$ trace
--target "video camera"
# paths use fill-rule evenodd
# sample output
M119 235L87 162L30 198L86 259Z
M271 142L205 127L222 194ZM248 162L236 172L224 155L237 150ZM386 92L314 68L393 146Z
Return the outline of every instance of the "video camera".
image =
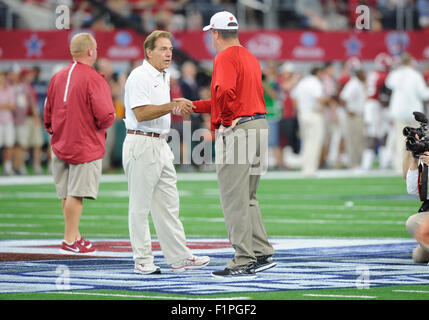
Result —
M429 151L429 139L426 141L426 136L428 120L424 114L420 112L413 112L414 117L416 121L420 123L420 128L404 127L403 132L403 136L407 137L406 146L406 150L411 151L415 158L419 158L425 151ZM415 138L417 134L418 138Z

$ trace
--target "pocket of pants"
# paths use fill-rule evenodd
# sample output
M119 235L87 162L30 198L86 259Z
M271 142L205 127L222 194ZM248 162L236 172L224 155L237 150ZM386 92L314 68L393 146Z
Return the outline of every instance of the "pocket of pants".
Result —
M144 141L128 141L128 145L124 147L126 148L124 149L128 149L128 153L131 159L135 161L140 161L144 163L151 163L155 161L154 148L151 142L152 141L147 141L147 139L141 139Z

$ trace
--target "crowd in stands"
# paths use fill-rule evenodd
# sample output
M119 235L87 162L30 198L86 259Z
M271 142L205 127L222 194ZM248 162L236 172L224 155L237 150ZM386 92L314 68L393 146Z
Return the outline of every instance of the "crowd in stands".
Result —
M395 59L382 52L376 58L374 62L366 67L356 58L352 58L336 66L332 63L315 64L306 75L294 71L294 64L287 62L278 67L275 62L268 63L264 70L264 87L270 133L269 146L271 153L271 168L301 168L304 174L313 175L321 168L346 168L366 171L374 168L393 169L400 174L405 145L401 130L406 126L416 127L420 125L414 120L413 111L419 111L428 114L429 100L429 64L419 68L415 60L405 52L402 57Z
M402 154L395 155L395 144L403 145L402 126L419 124L408 121L397 123L392 111L394 102L388 100L395 89L382 91L388 75L405 67L388 56L391 60L382 59L366 70L358 59L352 58L341 64L335 63L315 64L310 71L303 74L297 71L294 62L267 61L262 63L264 93L270 132L269 137L269 170L295 170L301 168L303 172L310 175L322 168L345 168L365 170L380 168L399 170L395 163L401 164ZM38 67L31 69L21 68L16 64L9 70L0 71L0 144L3 175L24 175L28 172L36 174L48 173L50 167L50 155L49 136L43 128L43 110L48 82L40 79ZM210 131L209 115L193 114L188 118L172 115L172 128L181 138L180 143L170 143L175 156L175 164L179 170L202 170L213 169L214 151L208 163L196 163L192 151L198 143L204 143L213 146L214 133ZM125 80L133 68L139 65L141 61L130 62L128 71L121 73L116 72L108 59L100 58L96 64L97 70L104 75L110 86L116 111L116 120L113 126L107 130L106 155L103 162L104 171L116 170L122 167L122 144L125 136L123 95ZM180 65L170 66L171 82L171 98L184 97L192 100L209 99L210 91L206 80L201 82L195 62L187 61ZM410 58L407 67L424 80L425 85L421 88L420 97L425 108L429 98L429 65L422 69ZM416 104L404 101L400 106L406 118L411 118ZM379 105L378 115L369 110L367 105L369 100L375 100ZM201 140L189 139L198 128L202 133ZM304 162L311 158L314 163L306 169ZM314 115L319 121L310 121ZM187 129L189 138L183 136ZM307 155L306 146L310 151Z
M26 162L28 149L32 151L32 166L35 174L42 174L42 146L48 139L47 135L43 133L41 115L43 112L44 103L47 87L45 82L39 80L39 69L20 69L15 67L6 72L0 69L0 146L3 150L2 156L3 164L3 174L7 175L18 174L23 175L27 174L27 166Z
M49 82L39 78L40 71L38 67L30 68L22 68L15 62L12 67L6 70L0 70L0 156L3 175L26 175L27 173L42 174L50 171L50 138L43 126L43 112L47 89ZM108 129L106 143L106 153L103 163L103 170L107 171L122 167L122 143L125 137L123 93L126 79L131 71L143 61L130 61L128 71L120 73L115 70L111 61L104 58L98 58L95 67L105 78L109 83L116 112L116 119L113 126ZM208 98L209 88L205 85L208 81L197 81L197 65L191 61L186 61L180 66L171 68L171 98L184 97L194 100L202 98ZM210 127L209 118L198 114L194 114L188 118L172 115L172 128L176 130L183 136L183 129L189 122L189 127L192 132L201 128L205 128L209 134L207 143L211 143L212 136L209 129ZM182 163L193 164L189 155L190 147L184 142L182 150L172 143L179 167ZM52 75L64 65L60 64L52 69ZM190 166L182 166L185 171Z
M371 25L370 30L375 31L386 29L418 29L429 30L429 0L302 0L298 1L288 0L272 0L268 1L260 0L249 1L227 0L75 0L0 0L0 15L5 15L4 11L9 7L15 18L11 24L17 28L23 27L38 29L54 28L55 10L58 5L67 5L71 11L71 28L91 28L95 30L109 30L115 28L131 27L144 32L149 32L156 28L162 28L170 31L187 30L200 30L202 26L207 25L212 14L221 10L227 10L236 14L240 12L241 29L258 28L266 28L268 18L272 28L302 29L307 28L322 30L341 30L354 28L360 12L356 12L356 7L360 5L366 5L370 10ZM272 15L266 15L270 10ZM5 19L0 19L6 25Z
M378 135L374 137L374 128L369 128L364 110L368 109L368 100L382 99L373 97L375 72L384 72L386 77L393 70L400 69L400 63L393 64L382 71L376 63L371 64L371 70L365 69L360 61L352 58L347 61L314 65L311 71L299 72L293 61L262 61L264 93L270 130L269 142L270 168L284 170L300 168L310 175L320 168L358 168L369 170L375 166L373 159L378 156L378 167L395 169L398 156L394 156L394 144L403 141L402 137L395 137L388 131L400 132L394 126L403 126L405 122L395 121L388 112L392 107L390 101L379 101L383 106L382 125L376 128ZM234 0L22 0L0 0L0 28L54 28L55 8L60 5L67 5L71 10L71 29L90 28L94 30L110 30L116 28L131 27L143 33L162 28L170 31L183 30L201 30L202 26L207 25L212 14L223 9L234 12L242 2ZM49 79L40 79L40 68L22 68L16 63L10 68L0 71L0 152L2 174L7 175L34 173L39 174L49 172L50 160L49 136L43 128L43 108ZM292 1L271 0L277 18L276 25L280 28L309 28L321 30L340 30L353 28L357 17L356 11L350 9L362 4L371 8L371 30L393 29L398 28L399 9L411 22L410 26L415 29L429 30L429 0L308 0ZM142 61L130 61L127 72L117 72L109 59L101 58L97 61L96 68L109 82L116 111L116 121L108 131L106 143L106 154L103 164L104 171L120 168L122 160L122 143L125 135L123 97L124 83L130 71ZM209 115L194 114L187 119L172 115L172 128L181 138L181 144L170 143L176 158L175 163L179 170L203 170L213 168L209 165L194 162L192 152L199 142L212 145L214 134L210 131ZM191 100L208 99L210 94L210 75L203 74L194 61L184 61L170 69L171 79L171 98L184 97ZM246 19L240 24L240 29L264 27L263 11L247 6L245 10ZM312 104L317 104L318 113L314 122L307 122L298 115ZM200 142L183 138L188 127L192 133L201 128L203 135ZM424 76L427 87L429 81L429 67L419 67L414 63L411 67ZM308 87L312 93L320 90L320 96L314 101L308 101ZM312 143L309 157L304 149L308 142ZM5 15L14 17L11 24L2 19ZM306 170L303 160L314 158ZM320 146L320 151L313 152L316 141ZM415 110L408 110L408 116ZM265 1L257 0L263 5Z

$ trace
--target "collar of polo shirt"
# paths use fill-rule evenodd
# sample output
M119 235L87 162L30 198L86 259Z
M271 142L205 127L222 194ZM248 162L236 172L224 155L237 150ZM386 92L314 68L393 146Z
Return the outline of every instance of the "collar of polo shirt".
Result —
M162 72L160 72L154 67L145 59L143 61L143 66L151 75L155 77L162 76L163 76L164 80L168 72L169 71L165 70Z

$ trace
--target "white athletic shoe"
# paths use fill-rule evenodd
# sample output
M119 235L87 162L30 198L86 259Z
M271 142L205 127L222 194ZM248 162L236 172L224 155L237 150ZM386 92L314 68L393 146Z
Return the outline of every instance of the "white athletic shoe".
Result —
M143 275L154 274L160 274L161 272L160 268L157 266L153 264L135 264L134 273L143 274Z
M204 267L208 265L211 259L207 256L202 256L200 257L196 256L192 256L192 257L170 265L170 271L173 272L183 272L192 269L199 269Z

